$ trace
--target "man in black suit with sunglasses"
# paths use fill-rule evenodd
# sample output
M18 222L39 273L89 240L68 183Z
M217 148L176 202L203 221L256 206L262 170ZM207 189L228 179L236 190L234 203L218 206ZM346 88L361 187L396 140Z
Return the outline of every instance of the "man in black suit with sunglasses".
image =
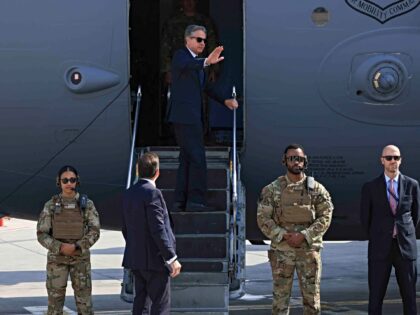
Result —
M206 27L195 25L189 25L184 32L185 47L175 52L171 67L172 78L171 95L168 112L168 121L173 124L176 140L180 147L179 166L178 170L173 211L185 210L190 211L209 211L214 210L206 205L207 176L203 129L203 107L202 94L205 90L208 95L232 110L238 107L237 101L219 93L212 84L206 84L205 68L218 63L224 59L221 55L224 46L218 46L205 58L198 58L205 48L206 40Z
M381 162L384 167L384 173L377 178L365 184L362 189L361 204L361 223L369 239L368 251L369 310L369 314L382 314L382 306L392 267L394 265L395 272L403 303L404 314L417 314L416 303L416 285L417 275L416 260L417 256L416 237L416 227L420 219L419 210L420 196L419 185L417 181L400 173L399 169L402 160L399 148L394 145L388 145L382 150Z

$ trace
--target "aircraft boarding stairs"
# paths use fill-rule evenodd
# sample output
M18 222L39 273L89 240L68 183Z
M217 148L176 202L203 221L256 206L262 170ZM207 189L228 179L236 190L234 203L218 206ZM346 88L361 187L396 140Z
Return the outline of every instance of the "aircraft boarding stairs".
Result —
M208 176L208 187L207 204L217 209L213 212L172 212L171 208L173 204L178 164L179 149L175 147L149 147L139 150L138 155L148 151L156 152L160 158L160 176L157 181L157 186L162 192L168 208L171 212L175 227L178 258L182 265L182 273L171 282L172 290L171 314L228 314L230 289L237 296L242 295L244 279L245 251L245 214L239 211L234 217L232 203L232 165L230 148L207 148L206 153ZM243 190L238 194L243 196ZM233 221L239 222L234 226Z

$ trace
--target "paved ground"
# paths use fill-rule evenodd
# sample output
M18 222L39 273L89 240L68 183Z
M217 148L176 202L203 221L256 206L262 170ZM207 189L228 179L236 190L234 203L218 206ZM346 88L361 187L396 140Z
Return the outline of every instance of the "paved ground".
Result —
M35 221L12 219L5 222L6 226L0 227L0 314L31 314L42 315L47 303L45 280L46 250L37 243L35 233ZM323 309L322 314L367 314L367 242L327 242L323 254L322 301ZM102 230L101 238L92 250L93 299L95 307L95 314L113 314L118 315L129 314L130 305L123 302L119 299L120 286L122 274L121 264L124 242L120 232ZM242 298L230 301L230 314L253 315L270 314L272 297L271 292L271 275L266 253L268 246L247 245L246 293ZM384 306L384 315L402 314L402 308L394 275L392 275ZM291 314L302 314L300 294L296 283L293 289ZM76 314L71 286L69 284L66 302L67 314ZM420 285L418 285L418 301L420 309Z

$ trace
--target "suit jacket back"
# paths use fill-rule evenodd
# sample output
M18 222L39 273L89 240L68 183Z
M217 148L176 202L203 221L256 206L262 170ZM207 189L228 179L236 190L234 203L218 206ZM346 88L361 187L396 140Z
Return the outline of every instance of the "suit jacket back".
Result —
M172 230L173 226L171 218L160 190L155 187L149 182L145 180L140 180L137 184L133 186L124 194L123 201L123 225L122 230L126 243L123 261L123 266L130 269L137 270L149 270L162 271L166 270L164 262L169 260L176 255L176 250L175 237Z
M388 258L392 246L394 222L396 223L398 232L397 237L398 242L403 258L412 260L417 258L416 235L416 227L419 221L419 210L420 196L419 185L417 181L400 173L399 182L399 200L395 217L392 212L387 195L385 177L382 173L382 175L370 182L364 184L362 189L361 204L361 223L368 236L369 241L368 250L368 259L383 260Z

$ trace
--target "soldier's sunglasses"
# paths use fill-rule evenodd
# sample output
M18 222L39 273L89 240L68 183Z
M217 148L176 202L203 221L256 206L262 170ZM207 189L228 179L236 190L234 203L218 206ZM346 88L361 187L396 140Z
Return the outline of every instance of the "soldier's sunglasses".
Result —
M69 178L61 178L61 182L64 184L70 183L69 182L73 184L77 182L77 178L73 177Z
M383 158L387 161L392 161L393 158L395 161L399 161L401 158L401 156L393 156L387 155L389 156L383 156Z
M305 161L305 157L299 156L287 156L286 159L290 162L298 162L300 163Z
M207 43L207 39L200 37L195 37L191 36L190 38L196 39L195 40L199 43L204 42L205 45Z

